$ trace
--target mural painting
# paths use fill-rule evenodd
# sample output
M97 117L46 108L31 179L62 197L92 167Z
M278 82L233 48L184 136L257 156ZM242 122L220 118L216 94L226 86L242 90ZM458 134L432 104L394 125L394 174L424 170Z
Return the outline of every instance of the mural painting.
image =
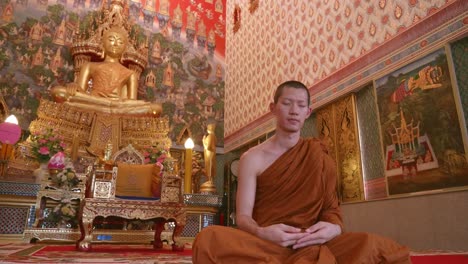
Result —
M383 142L385 162L385 174L387 181L389 195L397 195L428 191L465 188L468 184L468 170L466 137L466 132L459 122L458 97L453 96L458 93L453 91L447 56L444 49L440 49L435 52L375 81Z
M225 13L225 0L217 0L209 2L203 0L183 1L162 0L158 1L123 1L133 23L130 37L141 47L148 49L148 65L140 78L138 98L163 104L163 115L168 115L171 124L170 137L174 143L180 133L189 128L196 145L201 145L205 127L210 122L216 122L216 134L219 139L218 146L223 146L224 122L224 85ZM79 39L90 29L95 28L99 22L98 10L104 5L109 5L110 1L92 0L66 0L46 1L0 1L0 91L12 114L17 116L26 138L29 123L36 118L36 112L41 98L50 98L49 92L52 87L71 82L75 79L74 67L69 48L70 44Z

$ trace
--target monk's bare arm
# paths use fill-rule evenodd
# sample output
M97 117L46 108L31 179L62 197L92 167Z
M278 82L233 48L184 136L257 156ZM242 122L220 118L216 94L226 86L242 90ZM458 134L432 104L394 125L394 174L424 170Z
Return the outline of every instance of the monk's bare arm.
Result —
M239 164L239 169L238 184L236 202L236 218L238 227L243 230L256 235L259 227L255 220L252 217L255 199L256 191L257 176L258 170L256 165L259 161L259 157L255 154L255 150L250 150L241 156Z
M252 217L256 194L257 176L262 172L264 163L261 147L250 150L242 155L239 165L238 187L236 201L236 217L238 228L266 240L271 241L281 246L287 247L295 244L297 240L303 237L306 233L301 233L301 229L283 224L277 224L264 227L260 227L256 221Z

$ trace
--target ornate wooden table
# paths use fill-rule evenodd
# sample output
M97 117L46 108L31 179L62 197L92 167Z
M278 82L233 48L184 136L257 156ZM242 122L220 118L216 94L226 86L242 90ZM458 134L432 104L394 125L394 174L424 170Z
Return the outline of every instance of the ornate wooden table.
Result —
M161 240L161 234L164 229L165 222L174 222L175 226L172 238L173 242L172 247L173 251L182 251L184 248L183 244L179 244L177 240L185 226L186 216L186 208L184 204L180 203L163 203L159 201L116 199L84 198L80 205L79 222L81 233L81 237L76 244L76 248L80 251L89 251L92 249L93 225L93 220L98 216L106 217L111 216L121 217L127 219L136 219L145 220L154 219L155 223L153 227L155 233L154 236L153 248L158 249L162 248L163 244Z

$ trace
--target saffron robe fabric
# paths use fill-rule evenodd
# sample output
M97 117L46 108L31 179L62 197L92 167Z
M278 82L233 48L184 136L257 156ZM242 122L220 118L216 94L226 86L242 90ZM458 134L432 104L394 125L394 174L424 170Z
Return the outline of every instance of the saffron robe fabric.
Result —
M343 224L336 192L336 171L334 162L326 153L322 144L316 139L300 139L296 145L281 156L257 178L257 186L253 218L261 227L281 223L305 229L320 221L324 221L340 225L343 231ZM411 263L409 257L409 250L391 240L374 234L362 233L344 233L321 245L314 245L294 250L257 237L252 234L235 228L219 226L211 226L202 230L197 236L193 245L193 263L198 264L215 263L219 264L246 263L317 263L321 264L338 263L352 264L357 263Z

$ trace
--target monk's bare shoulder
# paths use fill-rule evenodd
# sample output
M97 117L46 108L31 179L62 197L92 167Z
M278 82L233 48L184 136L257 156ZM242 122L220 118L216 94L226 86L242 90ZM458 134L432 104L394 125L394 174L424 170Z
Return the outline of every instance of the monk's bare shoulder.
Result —
M247 152L243 153L240 159L240 165L245 168L249 168L249 174L257 176L265 170L268 165L268 156L270 145L271 145L268 140L256 146L251 148Z

